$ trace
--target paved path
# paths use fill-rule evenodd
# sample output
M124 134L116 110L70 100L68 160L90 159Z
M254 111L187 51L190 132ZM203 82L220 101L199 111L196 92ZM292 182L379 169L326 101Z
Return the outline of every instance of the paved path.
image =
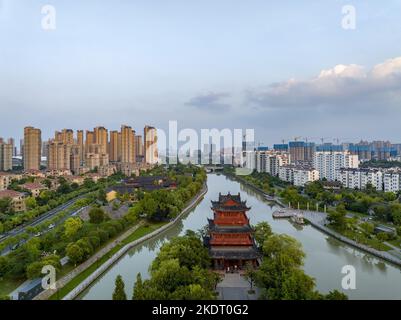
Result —
M174 220L150 233L124 246L107 261L96 269L93 273L62 299L64 300L72 300L84 290L123 255L131 248L139 244L156 236L181 220L182 216L190 210L203 198L207 191L207 185L205 184L203 188L196 197L191 200L191 201ZM104 255L135 231L140 225L138 224L127 231L110 244L103 248L90 258L72 271L57 282L56 286L59 290L63 287L76 276L96 262ZM57 291L49 289L41 293L33 299L35 300L46 300Z
M56 282L56 288L61 289L74 278L99 260L112 249L119 244L126 238L134 232L141 226L145 223L141 220L139 223L128 230L116 239L108 244L97 252L87 260L74 269L69 273ZM33 299L36 300L46 300L57 291L49 289L49 290L44 291Z
M225 273L224 276L223 281L219 283L217 287L217 291L219 294L219 300L253 300L257 299L257 294L252 295L248 294L248 290L250 290L250 285L246 279L239 273Z

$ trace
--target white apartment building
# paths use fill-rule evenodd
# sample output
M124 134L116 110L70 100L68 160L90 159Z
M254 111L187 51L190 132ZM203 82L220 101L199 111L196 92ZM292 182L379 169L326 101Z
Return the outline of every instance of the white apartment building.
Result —
M329 151L317 151L314 155L313 167L318 170L320 175L320 179L326 178L329 181L335 181L338 175L338 171L342 168L358 168L359 164L358 155L353 155L346 151L339 151L335 152Z
M396 192L400 191L401 183L401 171L395 170L390 170L383 173L383 177L384 191L387 192Z
M382 171L375 169L367 169L357 168L359 169L351 168L341 168L338 172L337 177L337 181L341 182L344 187L352 189L365 189L368 184L370 184L374 187L379 191L383 190L383 175Z
M299 186L304 187L307 183L319 180L319 171L311 167L301 166L297 166L293 168L293 183L295 186Z
M268 150L269 151L250 151L246 152L246 168L252 170L257 170L257 172L264 172L268 173L273 176L279 176L279 169L281 166L289 164L290 160L289 154L285 152L280 152Z
M250 170L252 171L256 169L256 152L252 151L246 151L245 154L245 167Z
M294 166L292 165L286 165L279 167L279 179L288 182L293 183L294 181L294 177L293 172Z

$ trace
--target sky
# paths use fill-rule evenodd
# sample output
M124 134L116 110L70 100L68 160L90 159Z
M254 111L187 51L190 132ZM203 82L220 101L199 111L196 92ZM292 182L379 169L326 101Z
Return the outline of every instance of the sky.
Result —
M98 125L117 130L121 124L131 125L139 133L146 123L167 130L168 120L177 120L179 128L205 128L254 129L256 141L269 145L298 137L325 142L387 139L400 143L401 95L401 1L350 0L346 1L291 0L283 1L253 0L85 0L0 0L0 136L21 139L24 126L31 125L42 129L44 139L50 137L56 129L90 129ZM41 11L46 4L55 8L55 30L42 29L42 21L47 15ZM355 7L355 29L346 29L341 25L345 15L342 11L344 4Z

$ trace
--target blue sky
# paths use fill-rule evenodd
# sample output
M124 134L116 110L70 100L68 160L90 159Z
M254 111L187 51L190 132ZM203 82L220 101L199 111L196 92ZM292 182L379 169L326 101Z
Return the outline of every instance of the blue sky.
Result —
M101 124L113 130L125 122L140 131L146 123L165 128L170 120L178 120L180 128L254 128L258 140L269 144L295 136L310 137L337 137L349 140L386 138L401 142L399 135L399 121L401 114L401 61L395 59L401 56L401 1L389 0L383 3L371 0L338 1L194 0L181 1L151 0L144 1L114 0L83 1L51 0L0 0L0 136L20 138L24 125L33 125L42 128L45 139L60 128L87 129ZM48 3L56 8L56 31L44 31L41 27L41 7ZM341 10L346 3L356 7L356 30L345 30L340 26L343 16ZM374 67L384 63L383 69L390 68L383 79L375 76ZM345 65L325 78L319 77L322 70L332 70L337 65Z

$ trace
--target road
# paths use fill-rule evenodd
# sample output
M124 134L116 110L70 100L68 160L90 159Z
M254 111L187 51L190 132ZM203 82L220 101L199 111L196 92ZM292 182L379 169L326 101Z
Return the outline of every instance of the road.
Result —
M41 215L28 223L18 227L5 233L0 236L0 243L11 237L16 236L25 232L28 227L34 227L53 217L62 211L68 208L74 204L78 200L83 198L87 196L87 194L85 194L68 201L62 205L59 206ZM72 213L63 219L57 222L56 225L61 224L67 217L75 215L82 211L86 206ZM11 250L10 246L0 253L0 256L7 255Z

